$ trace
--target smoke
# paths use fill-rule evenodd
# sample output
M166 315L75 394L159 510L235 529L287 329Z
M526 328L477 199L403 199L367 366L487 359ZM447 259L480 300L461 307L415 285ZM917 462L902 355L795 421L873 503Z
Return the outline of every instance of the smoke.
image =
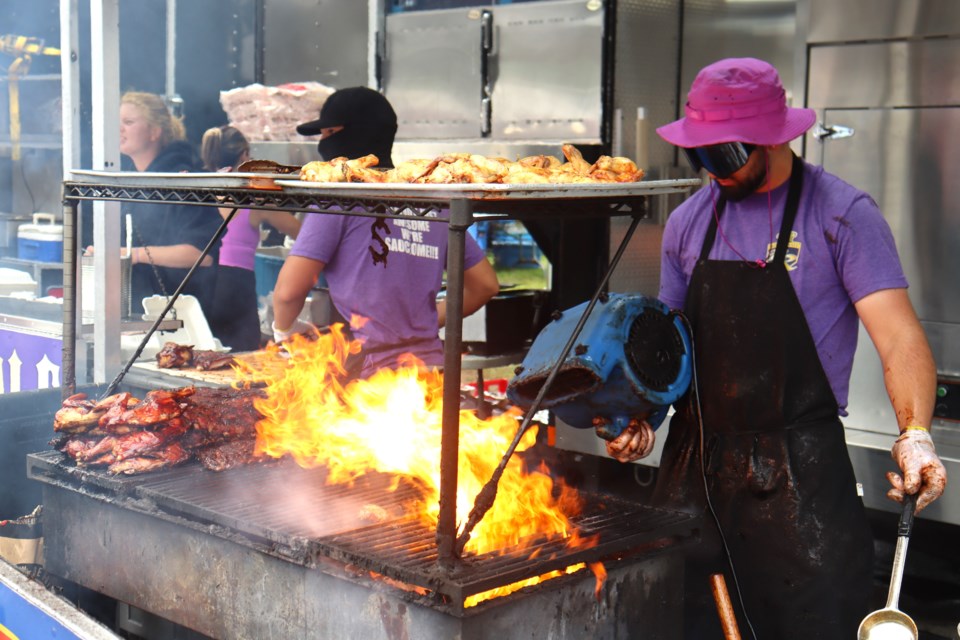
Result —
M219 510L241 516L244 523L257 529L265 528L287 535L317 538L353 530L404 515L404 505L391 490L397 479L385 475L369 474L350 485L326 485L327 473L323 468L303 469L288 459L277 462L256 463L252 466L213 474L208 471L204 476L216 490L216 500ZM400 495L410 501L416 498L415 493L405 489L401 483Z

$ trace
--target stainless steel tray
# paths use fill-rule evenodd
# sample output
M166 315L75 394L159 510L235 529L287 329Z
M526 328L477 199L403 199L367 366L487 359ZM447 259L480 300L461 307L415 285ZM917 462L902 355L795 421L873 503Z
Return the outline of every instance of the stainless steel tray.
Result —
M391 183L325 183L286 179L276 179L276 184L282 187L285 193L316 194L320 192L334 193L342 195L346 193L359 198L411 198L433 200L448 200L452 198L460 198L472 200L606 198L616 198L685 192L702 184L699 179L665 180L622 183L576 184L415 184Z
M119 186L177 188L225 188L229 189L248 188L280 190L276 183L279 177L288 177L292 174L215 172L174 172L112 172L88 170L70 170L70 176L74 182L89 184L106 184Z

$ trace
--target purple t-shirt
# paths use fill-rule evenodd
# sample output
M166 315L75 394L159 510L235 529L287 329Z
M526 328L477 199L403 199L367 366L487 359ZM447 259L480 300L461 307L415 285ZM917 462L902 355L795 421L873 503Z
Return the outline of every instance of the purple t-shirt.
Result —
M840 408L841 415L846 415L850 376L858 335L859 321L853 303L878 290L908 287L891 231L872 197L819 168L804 162L804 185L786 259L789 274L803 310L821 361ZM709 256L711 260L772 259L779 233L789 182L768 193L754 194L740 202L728 202ZM718 192L713 184L694 194L671 214L664 230L659 298L671 308L683 309L691 274L699 256ZM757 313L762 313L763 301L757 300Z
M242 209L237 211L228 226L222 240L219 258L219 265L237 267L253 271L255 266L255 255L260 239L259 229L251 226L249 218L250 214L250 209Z
M448 226L434 215L396 219L377 219L368 217L325 214L308 214L289 254L317 260L325 264L324 273L334 306L348 322L354 314L369 319L364 326L353 333L364 340L363 350L367 355L361 375L366 376L383 367L396 367L399 354L412 352L428 366L441 366L443 362L442 344L438 336L436 301L446 265ZM474 239L467 233L465 248L465 270L487 258Z

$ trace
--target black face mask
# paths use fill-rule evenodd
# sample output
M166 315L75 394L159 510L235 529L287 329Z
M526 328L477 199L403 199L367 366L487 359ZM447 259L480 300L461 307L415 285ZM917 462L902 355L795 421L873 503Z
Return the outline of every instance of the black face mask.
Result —
M698 172L702 169L706 169L709 173L718 178L727 178L740 169L745 165L756 146L738 142L732 142L700 147L683 149L693 169Z
M344 129L318 142L318 151L324 160L329 161L338 157L345 157L349 159L355 159L370 154L376 155L379 160L377 167L389 168L393 167L391 154L393 141L396 130L396 125L376 127L351 125L345 125Z

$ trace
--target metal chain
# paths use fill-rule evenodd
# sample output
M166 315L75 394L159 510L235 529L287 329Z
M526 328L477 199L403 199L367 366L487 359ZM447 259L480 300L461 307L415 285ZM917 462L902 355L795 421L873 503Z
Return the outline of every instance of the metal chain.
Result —
M154 275L162 294L165 298L169 305L170 296L165 287L163 280L148 248L139 231L131 221L132 231L138 242L145 252ZM174 307L171 311L173 319L176 319L176 310ZM131 257L131 268L132 266L132 255Z

